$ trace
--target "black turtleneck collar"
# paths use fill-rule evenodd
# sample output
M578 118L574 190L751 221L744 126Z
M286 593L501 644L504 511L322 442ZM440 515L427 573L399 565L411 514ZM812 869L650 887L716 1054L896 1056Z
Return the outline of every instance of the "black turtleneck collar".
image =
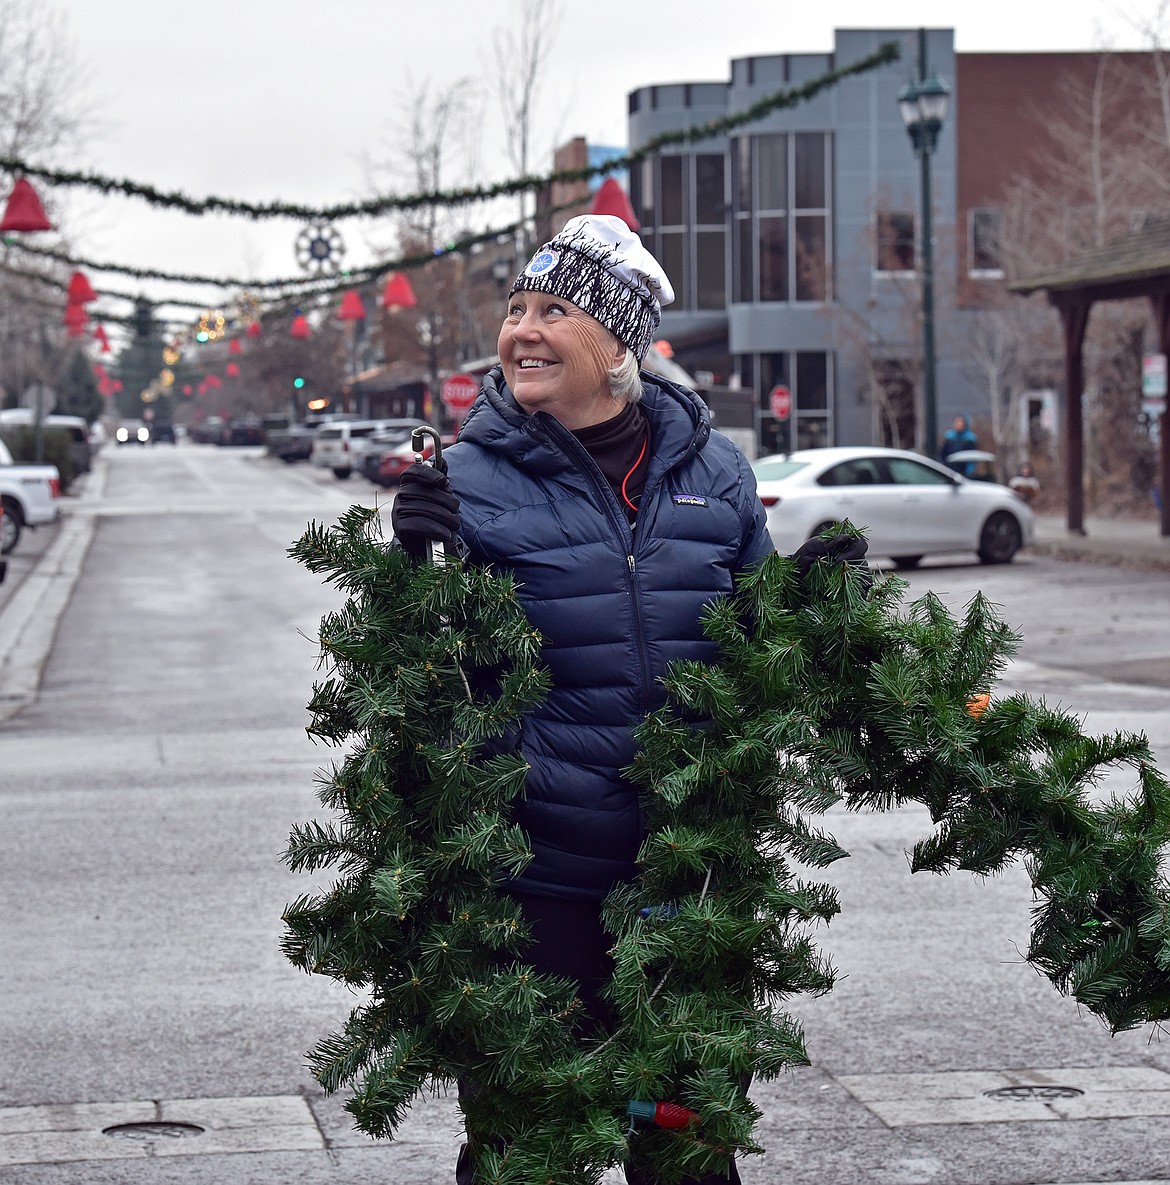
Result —
M634 520L638 503L645 486L650 457L648 424L644 413L636 402L630 402L615 416L603 422L574 432L575 437L590 455L606 478L630 520Z

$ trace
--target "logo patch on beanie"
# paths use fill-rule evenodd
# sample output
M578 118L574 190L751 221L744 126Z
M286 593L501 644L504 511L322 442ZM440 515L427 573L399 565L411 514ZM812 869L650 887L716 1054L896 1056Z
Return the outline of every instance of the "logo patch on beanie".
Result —
M530 262L525 270L525 274L532 276L538 276L547 272L556 266L560 259L559 254L553 251L544 250L538 253Z

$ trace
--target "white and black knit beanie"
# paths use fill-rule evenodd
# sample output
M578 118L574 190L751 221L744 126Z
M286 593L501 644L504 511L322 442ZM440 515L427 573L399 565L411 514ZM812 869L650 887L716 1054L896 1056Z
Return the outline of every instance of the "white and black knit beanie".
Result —
M621 219L611 215L590 215L571 218L557 235L539 249L511 286L510 295L518 291L538 291L561 297L593 316L633 352L639 363L644 358L661 322L661 307L674 301L674 290L660 264Z

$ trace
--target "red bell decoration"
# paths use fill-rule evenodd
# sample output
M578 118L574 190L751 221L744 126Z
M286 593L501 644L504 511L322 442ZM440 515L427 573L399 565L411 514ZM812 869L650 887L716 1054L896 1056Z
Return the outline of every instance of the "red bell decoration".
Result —
M407 277L402 272L393 272L388 278L382 294L382 306L391 311L403 308L412 308L417 306L417 300Z
M624 221L631 230L636 232L641 229L629 198L619 182L612 177L606 179L597 190L589 210L590 214L613 215Z
M15 231L42 231L54 229L45 212L38 196L32 186L25 178L21 177L16 180L8 200L3 217L0 221L0 233Z
M242 353L242 344L238 338L232 338L229 343L228 348L228 353L231 355L238 355Z
M64 310L63 321L68 330L69 336L74 338L83 336L88 318L87 314L83 306L79 304L68 304Z
M253 320L248 326L246 330L246 335L250 338L256 338L260 336L262 331L261 325L258 320Z
M98 342L102 353L110 353L110 347L107 335L103 325L100 324L95 328L93 336Z
M97 300L97 295L87 278L81 271L75 271L70 280L67 292L67 299L70 304L83 305Z
M306 318L302 314L298 313L293 319L290 328L290 334L293 338L302 339L308 339L311 335L311 330Z
M229 362L226 366L225 370L226 374L229 378L235 378L239 377L240 369L237 363L233 362Z
M352 289L346 291L343 295L338 314L339 320L364 320L366 316L364 305L360 296L357 291Z

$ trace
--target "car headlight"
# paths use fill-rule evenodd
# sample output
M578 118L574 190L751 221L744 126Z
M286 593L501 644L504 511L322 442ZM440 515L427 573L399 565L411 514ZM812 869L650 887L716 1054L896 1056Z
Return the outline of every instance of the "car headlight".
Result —
M126 442L129 438L129 433L127 429L123 427L117 428L116 439L120 442Z
M137 430L137 439L141 442L145 443L149 438L149 430L145 427L139 427Z

